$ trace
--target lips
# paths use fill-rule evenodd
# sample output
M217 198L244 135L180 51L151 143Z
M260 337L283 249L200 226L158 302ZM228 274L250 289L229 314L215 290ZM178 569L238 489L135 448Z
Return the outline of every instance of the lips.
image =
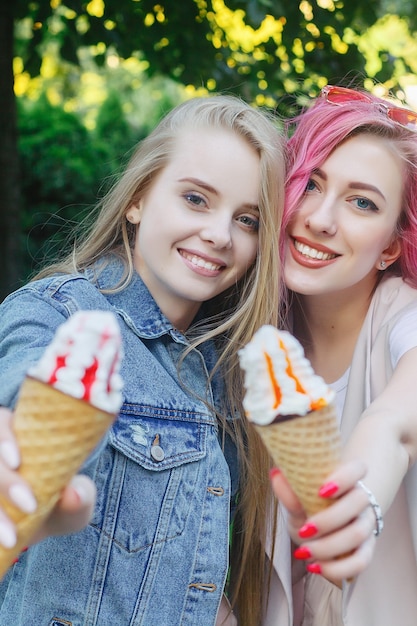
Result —
M223 264L216 263L212 261L206 259L194 253L187 252L183 250L179 250L179 252L183 258L184 258L197 268L198 268L213 272L216 272L220 270L226 266Z
M309 268L321 268L333 263L340 255L321 245L312 245L311 242L297 238L289 237L289 248L292 256L297 263Z
M325 260L330 260L339 256L333 253L326 252L310 246L294 239L293 242L295 249L299 252L304 256L311 259Z

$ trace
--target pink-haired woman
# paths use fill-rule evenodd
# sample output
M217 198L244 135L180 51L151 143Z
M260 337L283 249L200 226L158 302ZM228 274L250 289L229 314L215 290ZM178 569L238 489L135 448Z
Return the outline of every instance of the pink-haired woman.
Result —
M275 552L275 598L279 598L279 621L271 608L264 624L301 624L305 626L415 626L417 615L417 383L417 114L360 91L327 85L313 105L293 121L289 144L290 158L282 246L285 280L289 292L287 325L302 344L316 372L335 389L344 445L344 462L322 487L320 494L334 502L326 510L308 518L280 473L272 472L275 491L287 511L289 534L294 543L291 550L283 532L279 532ZM292 582L289 576L288 562L292 561ZM286 521L283 513L280 530Z

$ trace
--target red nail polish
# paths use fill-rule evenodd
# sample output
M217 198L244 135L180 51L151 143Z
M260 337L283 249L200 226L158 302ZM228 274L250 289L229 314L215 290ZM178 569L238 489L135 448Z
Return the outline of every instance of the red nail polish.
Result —
M331 481L323 485L319 490L319 496L320 496L324 498L330 497L333 495L338 491L339 487L336 483Z
M311 552L309 548L305 546L299 546L294 552L294 557L301 560L310 558L312 556Z
M317 574L321 574L321 566L317 563L309 563L306 568L310 573Z
M272 467L269 471L269 476L271 480L278 475L282 473L281 472L278 468L274 467Z
M12 560L12 564L15 564L19 562L19 558L15 557L17 558L15 558Z
M317 534L318 530L315 524L309 522L302 526L298 532L299 536L302 538L308 538L312 537Z

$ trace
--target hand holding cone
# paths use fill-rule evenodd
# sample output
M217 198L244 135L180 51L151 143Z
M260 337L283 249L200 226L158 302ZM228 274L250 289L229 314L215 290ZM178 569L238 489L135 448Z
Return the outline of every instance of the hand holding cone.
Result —
M37 501L37 510L33 513L24 513L5 498L0 495L0 506L17 528L17 544L11 549L0 546L0 578L6 573L14 558L27 544L51 512L58 500L62 491L112 424L121 404L121 380L118 373L121 355L121 340L118 325L112 314L92 311L77 313L59 328L55 338L36 367L31 369L21 388L13 420L13 427L21 458L19 473L29 485Z

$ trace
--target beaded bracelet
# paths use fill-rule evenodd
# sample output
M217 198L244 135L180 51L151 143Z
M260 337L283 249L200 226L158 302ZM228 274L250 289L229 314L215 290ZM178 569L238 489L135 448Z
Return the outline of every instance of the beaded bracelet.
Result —
M381 508L376 499L373 493L366 487L362 481L358 481L357 484L364 490L368 497L371 506L375 515L376 523L376 527L373 532L376 537L380 535L384 527L384 523Z

